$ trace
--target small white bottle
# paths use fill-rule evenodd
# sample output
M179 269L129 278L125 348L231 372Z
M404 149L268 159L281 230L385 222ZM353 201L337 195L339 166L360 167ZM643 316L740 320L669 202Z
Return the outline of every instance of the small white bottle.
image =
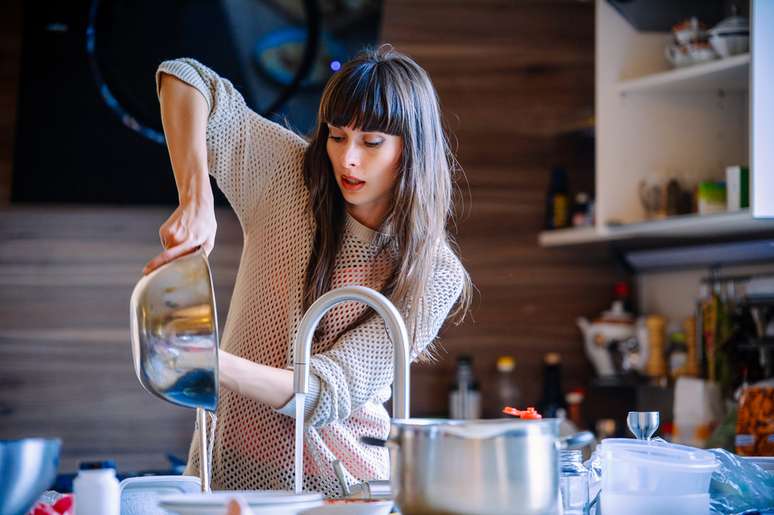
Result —
M73 483L73 487L75 506L75 515L120 515L120 492L119 483L116 477L114 462L110 461L82 462L79 467L79 472Z

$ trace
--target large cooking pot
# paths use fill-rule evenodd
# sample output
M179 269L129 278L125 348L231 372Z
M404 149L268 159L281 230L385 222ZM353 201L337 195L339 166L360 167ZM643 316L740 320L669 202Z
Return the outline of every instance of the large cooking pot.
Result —
M392 491L403 515L432 515L473 514L484 515L523 514L559 514L559 448L577 448L588 444L594 436L587 432L579 433L568 439L559 440L559 419L526 420L508 419L486 420L393 419L388 441L364 438L365 443L387 446L390 450Z

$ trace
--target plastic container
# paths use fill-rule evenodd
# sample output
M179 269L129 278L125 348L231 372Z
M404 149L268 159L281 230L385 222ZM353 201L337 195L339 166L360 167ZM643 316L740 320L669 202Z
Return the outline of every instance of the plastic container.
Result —
M175 494L196 493L201 492L200 480L198 477L181 475L164 475L160 476L147 476L127 478L120 482L121 515L166 515L170 512L158 507L159 501L162 496Z
M708 515L710 495L704 494L669 496L658 496L625 494L607 493L603 491L600 499L602 515L614 515L618 514L635 515L673 514L688 515Z
M616 494L640 496L694 496L708 493L712 472L718 468L718 463L712 454L701 449L659 441L649 441L629 439L604 439L599 450L602 462L602 495Z
M115 472L115 463L110 461L80 463L79 472L73 483L73 489L75 496L75 515L120 515L120 488Z

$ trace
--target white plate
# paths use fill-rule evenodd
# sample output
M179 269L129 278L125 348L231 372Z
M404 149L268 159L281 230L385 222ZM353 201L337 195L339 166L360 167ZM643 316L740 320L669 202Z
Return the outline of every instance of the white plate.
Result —
M328 504L303 511L301 515L389 515L393 507L393 501L388 501L378 501L357 503L337 504Z
M323 495L318 493L305 493L297 495L287 491L220 491L207 494L202 493L174 495L162 497L159 501L159 506L172 513L180 515L224 515L229 500L239 497L249 506L254 515L270 514L275 515L296 515L307 509L323 505Z

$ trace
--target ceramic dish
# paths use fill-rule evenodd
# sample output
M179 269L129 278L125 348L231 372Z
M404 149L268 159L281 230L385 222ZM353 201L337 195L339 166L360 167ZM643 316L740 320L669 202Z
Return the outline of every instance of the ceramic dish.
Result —
M318 493L308 493L295 495L290 491L228 491L168 496L162 497L159 501L159 507L178 515L221 515L225 513L229 500L238 497L251 509L253 515L297 515L308 509L323 505L323 495Z
M303 511L301 515L390 515L394 504L393 501L383 500L348 499L342 500L327 500L324 505Z

